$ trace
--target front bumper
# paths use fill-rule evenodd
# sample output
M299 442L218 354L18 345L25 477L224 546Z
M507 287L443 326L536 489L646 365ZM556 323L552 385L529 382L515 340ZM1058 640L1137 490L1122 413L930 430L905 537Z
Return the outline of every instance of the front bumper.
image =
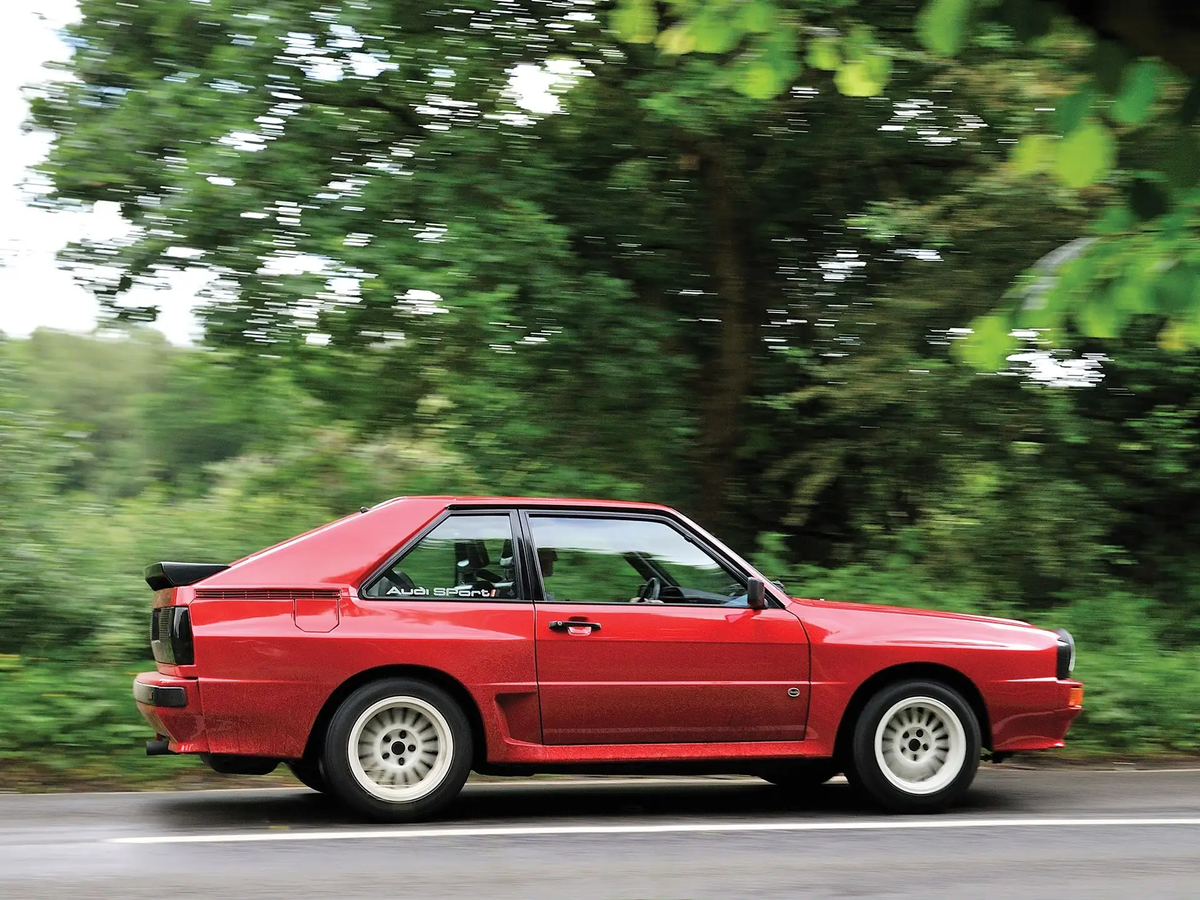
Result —
M1025 681L1009 682L994 686L993 751L1000 752L1053 749L1065 746L1065 736L1072 723L1082 713L1083 687L1080 681L1065 679L1033 679Z
M140 712L157 734L167 739L170 751L176 753L200 753L209 751L198 680L164 675L157 672L146 672L138 675L133 684L133 696Z

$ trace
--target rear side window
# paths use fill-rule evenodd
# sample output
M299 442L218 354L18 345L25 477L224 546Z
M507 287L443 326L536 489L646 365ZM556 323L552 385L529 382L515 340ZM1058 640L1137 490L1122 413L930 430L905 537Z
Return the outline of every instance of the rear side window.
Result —
M450 516L436 527L363 592L366 597L392 600L437 599L519 600L510 516L506 514Z

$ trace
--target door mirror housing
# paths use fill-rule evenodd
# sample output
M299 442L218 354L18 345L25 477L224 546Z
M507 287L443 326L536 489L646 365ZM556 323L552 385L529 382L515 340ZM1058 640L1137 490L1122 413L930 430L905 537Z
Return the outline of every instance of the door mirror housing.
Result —
M749 608L757 610L767 609L765 584L763 580L755 577L749 579L747 586L747 600Z

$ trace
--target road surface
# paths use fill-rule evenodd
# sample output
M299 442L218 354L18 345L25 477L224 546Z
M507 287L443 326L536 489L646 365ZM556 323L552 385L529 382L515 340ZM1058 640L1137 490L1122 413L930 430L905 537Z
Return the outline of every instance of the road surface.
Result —
M447 818L418 826L377 826L354 821L315 793L300 789L152 793L28 795L0 794L0 898L7 900L181 898L388 900L542 900L676 900L826 897L919 898L1200 898L1200 770L1150 771L1009 770L985 765L965 807L941 816L887 817L862 804L845 784L829 784L798 800L754 779L593 779L564 782L536 779L469 785Z

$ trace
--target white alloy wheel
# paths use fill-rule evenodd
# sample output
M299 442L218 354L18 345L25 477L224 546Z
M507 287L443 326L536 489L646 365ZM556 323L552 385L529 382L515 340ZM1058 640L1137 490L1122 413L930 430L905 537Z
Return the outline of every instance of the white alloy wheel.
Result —
M358 784L373 797L389 803L410 803L429 795L444 781L451 768L455 750L451 727L440 710L425 700L412 696L393 696L374 702L359 715L348 734L347 757L351 773Z
M943 790L958 777L965 764L968 743L965 729L958 715L945 702L926 696L910 696L892 705L880 720L874 735L875 758L881 772L894 787L908 795L929 795Z

